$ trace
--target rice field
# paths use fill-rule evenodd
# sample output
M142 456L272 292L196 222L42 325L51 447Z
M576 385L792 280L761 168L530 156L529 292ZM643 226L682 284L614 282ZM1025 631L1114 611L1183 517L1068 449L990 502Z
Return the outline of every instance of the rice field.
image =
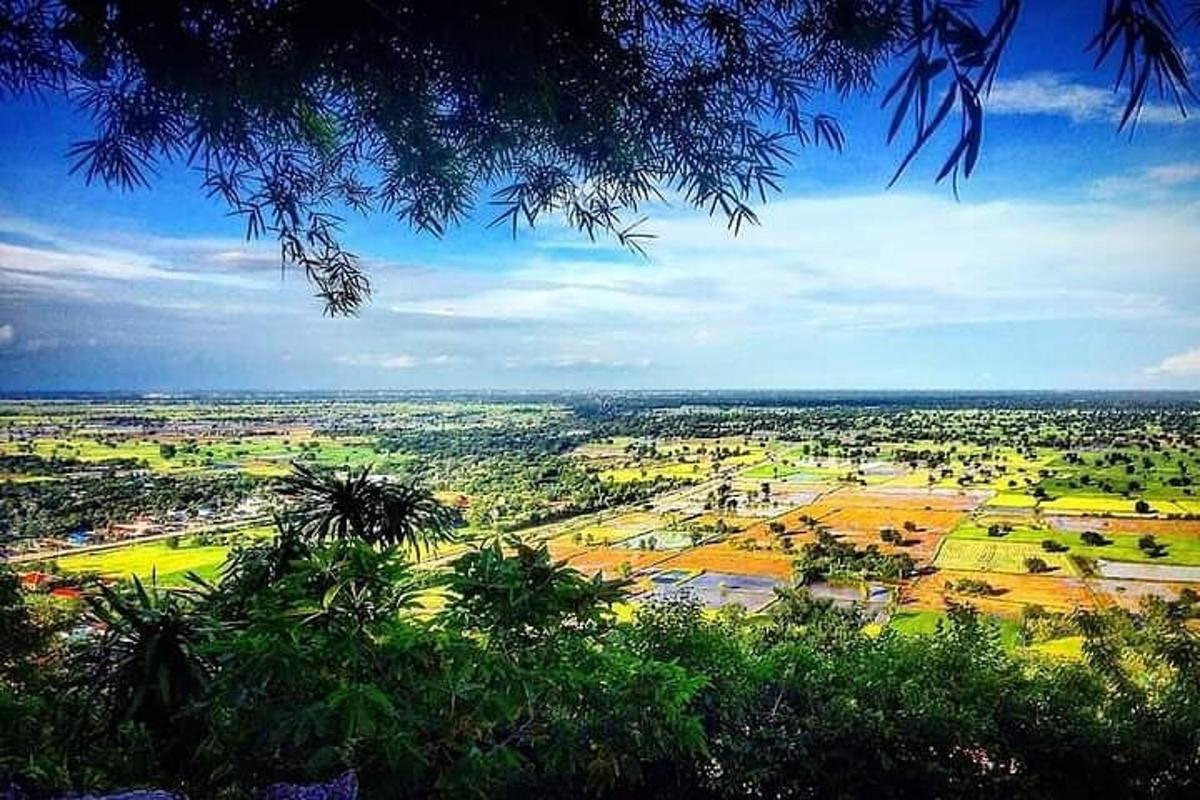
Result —
M48 459L75 460L90 464L102 465L107 462L134 461L159 474L180 474L235 470L262 477L277 477L290 471L290 462L297 460L327 466L355 467L374 464L383 472L408 460L404 454L381 454L375 450L373 441L363 437L315 437L305 430L285 435L248 436L241 438L186 438L178 436L111 438L87 436L71 437L40 437L25 441L0 441L0 455L34 454Z
M934 572L921 576L903 589L901 608L944 611L950 603L967 603L988 614L1016 618L1028 605L1036 605L1053 611L1068 612L1075 608L1093 608L1097 606L1097 595L1086 580L1061 574L1037 575L997 572L984 575L976 571L959 571L948 569L940 569ZM963 579L985 580L994 590L986 595L969 595L956 592L950 588Z
M1090 530L1102 533L1106 535L1110 533L1151 534L1158 536L1174 536L1200 539L1200 519L1167 519L1143 516L1088 516L1082 515L1064 516L1048 515L1042 519L1048 526L1065 531L1076 533Z
M939 626L946 624L946 615L938 611L922 611L902 610L893 614L888 621L887 628L905 636L927 636L935 634ZM996 622L1002 644L1010 648L1017 647L1019 640L1019 627L1011 620L999 617Z
M759 611L775 600L775 588L783 584L780 580L768 577L716 572L704 572L691 579L657 585L642 598L647 601L685 597L693 597L709 608L719 608L729 605L740 605L750 611Z
M1132 580L1116 578L1102 578L1091 580L1090 585L1105 604L1119 606L1135 611L1144 599L1152 597L1168 601L1177 599L1183 589L1187 588L1189 584L1158 581Z
M1200 583L1200 566L1178 566L1163 564L1137 564L1133 563L1101 560L1097 564L1100 575L1107 579L1121 579L1128 580L1191 583Z
M934 560L934 565L940 569L950 570L1023 574L1030 573L1025 561L1035 558L1042 560L1052 572L1067 575L1076 575L1076 570L1064 554L1046 552L1040 545L1000 540L980 540L949 537L944 539Z
M1000 491L986 501L986 506L1004 509L1034 509L1039 501L1032 495L1008 491Z
M662 523L662 518L658 515L646 512L630 512L597 523L573 528L561 535L575 544L606 546L619 543L625 540L650 531Z
M625 437L583 444L570 454L603 481L625 482L670 477L686 485L617 510L601 511L523 531L530 541L546 543L554 557L587 574L631 578L638 592L634 602L689 590L712 608L735 603L760 610L774 598L773 587L792 581L795 556L825 528L844 542L910 556L925 572L890 589L880 605L892 614L891 629L907 633L930 629L951 603L969 603L985 613L1012 620L1029 604L1064 612L1080 607L1134 606L1145 597L1175 598L1184 586L1200 587L1200 500L1156 483L1151 514L1135 514L1134 497L1071 486L1071 469L1054 450L1028 454L966 446L949 451L946 443L929 443L930 452L953 452L946 473L894 460L899 446L885 444L854 460L834 444L819 458L801 444L783 444L766 436L752 441L738 437L649 441ZM130 439L111 443L92 437L48 437L24 446L42 455L96 462L120 458L138 459L160 473L230 469L265 478L285 474L289 460L301 456L323 465L358 465L380 458L369 440L297 431L222 441L197 439L187 454L166 458L157 439ZM182 584L190 571L215 579L229 546L153 541L105 551L64 556L57 563L66 574L95 573L117 580L134 575L172 586ZM986 581L993 590L982 595L957 592L951 584L965 578ZM1164 546L1156 558L1146 553L1137 541L1149 534ZM720 485L732 503L724 513L711 510ZM1052 657L1070 653L1071 643L1048 644L1040 649ZM1086 545L1079 535L1086 530L1101 533L1109 543ZM1012 527L1003 537L988 536L988 526L1000 522ZM1049 573L1028 574L1029 559L1045 561ZM884 528L900 532L902 543L881 542ZM443 485L441 498L455 502L463 495ZM1051 486L1050 500L1033 495L1037 486ZM0 453L14 452L18 443L0 441ZM1048 553L1042 543L1048 540L1067 550ZM386 457L395 466L407 457L397 453ZM1074 556L1086 558L1082 575Z
M624 549L657 550L676 550L685 548L699 542L703 536L699 532L694 533L684 530L658 529L623 540L616 546Z
M1135 514L1135 500L1130 498L1098 495L1072 494L1041 501L1038 507L1044 513L1090 513Z
M1097 527L1083 526L1080 532L1049 527L1032 527L1027 524L1018 524L1002 537L990 537L987 528L993 519L985 518L972 523L959 526L950 534L953 538L1042 546L1042 542L1050 541L1062 548L1064 553L1082 556L1094 560L1101 559L1158 564L1193 565L1200 566L1200 537L1186 533L1157 531L1122 532L1107 530L1102 534L1106 543L1101 545L1087 544L1080 533L1087 530L1098 531ZM1139 546L1139 541L1145 533L1152 533L1163 549L1156 554L1151 554Z
M632 550L624 548L577 548L569 552L551 546L551 553L557 559L566 561L570 566L587 574L601 574L608 578L623 577L648 568L665 561L671 557L672 552Z
M658 566L669 569L680 569L698 571L712 571L790 579L793 572L793 557L779 552L746 551L736 549L724 543L712 543L683 550L659 562Z
M207 580L218 578L220 567L231 549L228 540L215 544L198 545L189 537L183 536L176 547L166 539L107 550L68 555L59 558L54 562L64 574L95 574L111 580L127 580L134 576L148 582L153 576L160 585L175 586L186 584L188 573L193 572ZM255 528L237 532L238 537L251 538L269 535L271 528Z
M603 480L618 483L653 480L661 478L691 480L701 480L710 476L713 470L711 465L697 461L695 462L679 462L620 467L603 470L597 474Z

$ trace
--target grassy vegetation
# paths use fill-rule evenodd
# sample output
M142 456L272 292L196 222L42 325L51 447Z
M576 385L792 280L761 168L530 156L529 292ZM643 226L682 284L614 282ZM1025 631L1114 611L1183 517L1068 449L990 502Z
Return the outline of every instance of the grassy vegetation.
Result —
M945 618L944 614L932 611L920 611L904 610L893 613L888 622L889 628L905 635L931 635L936 632L938 624Z
M1039 484L1052 496L1068 495L1082 491L1088 491L1090 487L1105 487L1105 493L1124 492L1150 500L1186 497L1190 487L1190 476L1200 473L1200 454L1192 450L1167 449L1155 450L1139 448L1109 448L1099 452L1060 454L1048 465L1054 474Z
M145 581L154 575L160 585L173 586L185 584L187 573L193 572L208 580L217 578L222 563L228 555L233 537L251 538L269 536L272 530L269 526L248 529L222 537L222 541L211 544L198 544L193 537L183 536L175 547L166 539L111 549L63 556L54 562L64 574L96 574L115 580L126 580L134 575Z
M1102 558L1112 560L1184 565L1200 565L1200 537L1188 534L1155 534L1156 540L1167 548L1161 556L1153 557L1138 545L1139 533L1104 533L1104 539L1110 543L1103 545L1089 545L1083 541L1080 534L1046 527L1015 526L1001 538L989 537L986 518L959 525L951 534L952 539L976 540L1041 547L1042 542L1049 540L1067 549L1064 553L1083 556L1092 559Z
M1055 659L1071 661L1079 661L1083 659L1082 647L1085 640L1083 636L1067 636L1029 645L1027 649L1032 652L1051 657Z
M940 626L946 626L948 622L946 614L940 612L926 611L901 610L892 614L887 624L888 629L907 636L933 636L937 634ZM1011 651L1020 646L1020 624L1014 620L997 616L992 621L998 628L1001 645Z
M140 463L156 473L173 474L237 469L253 475L271 477L286 474L291 460L297 460L329 466L359 467L371 462L387 469L408 461L402 454L381 454L375 450L373 441L364 437L341 438L298 436L261 436L238 438L201 440L162 436L118 439L79 436L75 437L39 437L23 441L0 442L0 455L30 453L46 459L69 460L98 464L128 460Z
M1029 572L1027 561L1034 558L1041 559L1050 569L1050 575L1076 575L1077 571L1066 556L1061 553L1047 553L1040 545L1000 539L976 539L951 537L942 542L934 562L938 568L952 570L1024 574Z

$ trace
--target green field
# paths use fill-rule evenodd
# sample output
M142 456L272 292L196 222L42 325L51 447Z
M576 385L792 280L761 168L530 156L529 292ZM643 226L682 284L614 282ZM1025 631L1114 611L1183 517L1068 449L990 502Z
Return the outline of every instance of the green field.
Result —
M817 482L822 482L841 477L854 468L841 462L831 463L832 457L816 457L802 447L794 447L776 455L769 461L754 466L742 472L741 477L751 479L766 479L798 476L802 479ZM768 457L765 450L760 459Z
M1093 559L1102 558L1111 560L1194 566L1200 564L1200 537L1188 533L1170 534L1156 534L1156 540L1168 548L1163 556L1153 558L1138 547L1139 533L1105 533L1104 537L1111 542L1107 545L1095 546L1085 544L1078 533L1049 528L1018 526L1002 537L989 537L984 523L971 522L957 527L949 534L953 540L975 540L1008 544L1017 544L1040 547L1041 541L1050 540L1069 548L1065 555L1078 555ZM1040 556L1050 564L1049 552Z
M38 438L28 442L0 442L0 455L31 453L48 459L71 460L98 464L122 460L132 460L143 463L156 473L175 474L238 469L252 475L271 477L287 474L291 461L297 460L325 466L361 466L374 463L384 468L404 463L409 458L401 454L379 454L369 439L358 437L349 438L261 436L215 440L190 441L177 438L103 439L83 436ZM168 459L161 448L164 443L176 447L176 453Z
M934 562L939 569L1027 574L1026 559L1035 557L1043 560L1052 570L1051 575L1075 575L1076 571L1065 554L1045 552L1040 545L989 538L980 539L958 538L952 536L943 541Z
M887 623L888 628L902 634L909 635L930 635L936 632L937 626L945 617L943 613L931 611L916 611L907 610L894 612Z
M1081 492L1101 493L1095 487L1105 484L1117 492L1127 492L1132 496L1144 497L1148 500L1168 500L1187 497L1188 486L1171 485L1172 480L1200 473L1200 455L1191 450L1148 450L1129 448L1111 448L1101 452L1070 455L1063 454L1053 460L1048 466L1055 474L1041 481L1041 485L1051 497L1066 496ZM1114 461L1114 456L1124 460Z
M904 610L893 613L887 623L887 628L906 636L930 636L937 632L938 625L946 619L945 614L933 611L922 611ZM995 617L989 621L998 626L1001 643L1007 648L1011 649L1017 647L1020 641L1020 625L1015 621L1007 618Z
M819 482L835 479L845 474L846 469L839 469L824 467L819 468L814 466L776 463L766 463L755 466L740 473L742 478L761 479L783 478L799 476L801 479Z
M149 581L153 573L159 584L171 586L185 584L188 572L194 572L209 581L218 577L220 567L230 550L229 542L207 545L197 545L184 536L178 547L172 547L166 539L101 551L63 556L55 560L58 569L67 574L93 573L115 580L125 580L133 576ZM246 537L263 537L269 535L273 529L268 526L239 531L236 535Z
M1083 659L1083 652L1082 648L1084 640L1082 636L1068 636L1029 645L1026 650L1041 654L1057 660L1077 661Z

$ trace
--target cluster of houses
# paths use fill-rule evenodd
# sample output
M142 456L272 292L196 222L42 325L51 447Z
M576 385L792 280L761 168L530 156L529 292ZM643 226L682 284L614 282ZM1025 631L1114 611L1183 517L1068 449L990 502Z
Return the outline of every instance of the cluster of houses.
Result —
M81 527L57 537L39 537L15 541L6 546L0 545L0 557L19 557L23 560L47 557L77 548L126 542L157 535L194 532L198 528L235 525L262 517L266 512L265 502L257 498L247 498L231 510L220 512L208 507L202 507L192 512L182 509L173 510L159 520L144 515L128 522L110 523L102 527L90 528Z

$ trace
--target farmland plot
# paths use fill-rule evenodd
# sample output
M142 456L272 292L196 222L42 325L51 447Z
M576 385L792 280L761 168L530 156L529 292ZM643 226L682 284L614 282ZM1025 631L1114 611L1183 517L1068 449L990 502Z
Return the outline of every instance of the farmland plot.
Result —
M1053 571L1067 576L1077 574L1065 554L1045 552L1040 545L999 540L979 540L949 537L944 539L933 564L941 569L983 572L995 572L1023 574L1029 571L1026 565L1026 559L1039 558Z
M1096 565L1103 578L1110 578L1143 581L1156 581L1194 583L1200 583L1200 566L1177 566L1158 564L1148 564L1099 560Z
M781 581L767 577L716 572L705 572L690 580L656 587L643 598L649 600L694 597L710 608L719 608L728 605L740 605L750 611L760 610L775 600L775 588L781 585Z
M904 588L902 598L903 606L931 610L944 610L950 602L970 604L984 613L1010 617L1019 615L1027 605L1039 605L1050 610L1065 612L1078 607L1091 608L1095 606L1095 597L1084 580L1055 573L1051 575L1034 575L1010 573L995 573L984 575L974 571L940 569L935 572L921 576L912 584ZM993 588L994 593L982 596L957 593L946 588L965 578L975 580L983 579Z

